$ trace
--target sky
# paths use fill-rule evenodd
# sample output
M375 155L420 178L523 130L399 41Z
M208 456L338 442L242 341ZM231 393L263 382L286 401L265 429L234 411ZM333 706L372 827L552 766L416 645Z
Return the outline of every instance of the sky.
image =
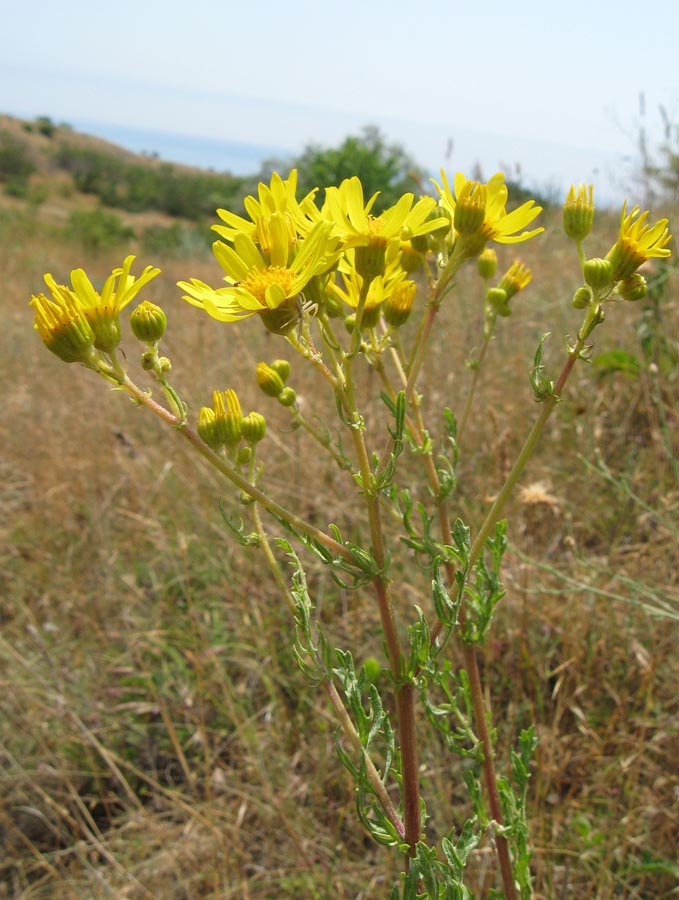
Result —
M674 122L679 121L679 68L676 57L679 34L679 3L660 0L644 9L637 0L571 0L567 3L433 0L345 0L341 4L326 0L219 0L118 0L114 3L93 3L89 0L33 0L32 4L0 0L3 52L0 61L0 112L27 117L42 115L91 128L108 125L262 145L295 154L310 142L331 146L370 123L378 126L389 140L398 141L425 168L469 171L478 162L486 177L501 168L513 172L518 164L523 182L563 190L572 182L593 181L606 194L626 196L637 156L637 134L643 125L653 143L662 139L661 106Z

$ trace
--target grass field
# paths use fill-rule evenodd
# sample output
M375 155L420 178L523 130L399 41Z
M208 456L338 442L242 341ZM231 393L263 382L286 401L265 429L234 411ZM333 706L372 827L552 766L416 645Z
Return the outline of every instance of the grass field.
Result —
M3 437L0 447L0 836L0 896L19 900L129 898L133 900L387 898L399 862L358 830L352 788L335 756L335 722L323 692L306 682L291 653L291 616L255 551L233 545L216 502L235 507L233 492L171 434L90 372L60 363L39 343L28 302L48 270L61 282L80 264L96 279L105 277L124 255L118 248L89 257L54 225L16 205L0 211ZM617 304L595 336L595 355L619 349L641 362L637 372L613 371L612 358L579 367L508 512L510 545L504 572L507 589L482 660L502 749L534 718L540 740L529 796L536 898L555 900L652 900L675 896L679 885L679 550L679 315L677 274L638 304ZM173 383L195 415L214 389L237 388L243 407L267 414L266 483L279 501L292 500L311 522L356 528L354 499L301 431L290 432L286 412L257 391L255 363L284 354L284 344L250 320L237 327L220 326L182 302L175 282L190 275L216 283L219 268L208 254L178 259L142 256L163 270L142 296L163 304L170 322L164 351L173 361ZM536 414L527 378L538 337L550 330L546 366L558 372L565 338L581 321L568 299L579 283L577 259L551 212L546 235L520 249L535 278L493 340L481 380L479 402L461 448L459 509L472 525L478 524ZM461 409L470 380L464 359L480 339L480 286L470 269L443 313L428 372L420 382L427 403ZM369 594L343 592L311 561L310 584L321 618L340 645L350 645L358 661L382 653L378 617ZM420 768L434 837L468 813L458 759L451 762L433 735L425 743ZM403 579L402 608L429 602L404 553L395 562ZM291 381L312 413L321 401L308 372L294 359ZM486 850L473 860L471 890L483 897L494 883ZM368 416L379 416L378 383L367 374L360 386ZM601 254L615 235L616 221L599 223Z

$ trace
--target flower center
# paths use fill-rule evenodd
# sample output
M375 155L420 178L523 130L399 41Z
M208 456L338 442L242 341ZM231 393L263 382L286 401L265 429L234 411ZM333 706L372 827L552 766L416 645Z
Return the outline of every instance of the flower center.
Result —
M251 294L260 302L263 307L267 307L265 296L266 289L274 284L280 285L283 289L286 296L290 295L292 285L295 278L294 274L290 269L281 267L267 267L261 270L256 270L251 273L242 281L240 286L247 290Z

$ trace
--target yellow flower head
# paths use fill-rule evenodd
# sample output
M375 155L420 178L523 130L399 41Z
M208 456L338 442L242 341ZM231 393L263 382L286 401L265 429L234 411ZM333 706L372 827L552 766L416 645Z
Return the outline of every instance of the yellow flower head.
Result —
M243 233L247 235L257 244L264 255L269 254L272 246L271 221L274 214L282 216L286 226L288 241L290 248L295 244L298 234L306 235L320 219L320 214L314 203L315 189L298 202L296 198L297 170L292 170L285 181L277 172L273 172L269 186L261 182L258 186L258 199L250 195L245 198L244 204L249 220L224 209L218 209L217 213L225 224L212 226L213 230L226 240L232 242L236 234Z
M522 242L544 231L542 227L528 231L520 231L535 219L543 209L530 200L508 214L506 210L508 192L502 173L497 173L485 185L466 179L462 173L457 173L454 182L454 194L450 188L445 172L441 171L443 186L434 182L440 197L440 205L452 215L458 237L462 241L465 257L479 255L488 240L508 244ZM458 204L463 204L465 216L456 212ZM484 199L484 215L479 214L478 206ZM458 223L462 217L464 231L460 234ZM471 228L472 222L479 222L476 228Z
M299 296L313 276L327 270L337 257L329 247L330 224L319 222L298 248L290 249L286 221L280 213L274 213L270 220L271 246L266 258L247 234L238 232L233 235L233 248L220 241L212 245L215 256L226 273L227 287L215 289L196 279L178 284L185 292L184 299L193 305L203 309L212 317L220 321L236 321L259 313L268 328L279 333L284 333L292 328L299 317Z
M532 280L532 274L530 269L518 260L515 260L499 282L498 287L504 291L508 300L517 293L525 288Z
M667 228L668 219L664 218L652 225L647 224L649 212L640 213L639 207L635 206L630 214L626 214L626 201L623 206L618 240L608 253L606 259L610 260L612 267L612 282L623 280L634 273L643 263L652 258L663 258L671 256L671 251L667 246L673 237Z
M446 223L442 217L427 218L436 205L435 199L426 197L415 202L413 193L406 193L392 206L375 217L371 211L379 192L375 193L368 202L364 201L363 187L357 176L345 180L337 187L331 187L326 190L326 199L321 214L333 223L333 233L337 235L345 248L362 248L356 257L357 270L363 277L372 278L383 273L385 253L389 244L429 233Z
M376 324L379 317L379 307L388 298L399 283L405 279L405 273L401 268L396 257L387 267L383 275L379 275L371 279L365 303L363 323L368 326ZM358 309L364 280L355 267L355 251L350 250L340 263L339 270L343 286L331 282L328 286L328 292L349 306L354 310Z
M93 334L93 347L109 354L115 349L120 341L119 313L153 277L159 274L159 269L147 266L139 278L132 277L130 270L135 257L131 255L124 260L122 267L114 270L104 283L101 294L96 291L83 269L76 269L71 272L71 288L57 284L51 274L45 274L44 279L53 296L53 302L48 301L45 295L39 295L31 301L36 309L36 325L44 342L50 347L44 335L60 323L62 329L66 319L73 321L75 309L88 324Z
M53 299L48 298L42 293L33 296L30 302L35 312L35 327L41 339L47 348L65 362L82 362L86 364L93 358L94 333L84 316L74 295L66 287L54 284L51 276L45 276L51 279L48 283L51 288Z

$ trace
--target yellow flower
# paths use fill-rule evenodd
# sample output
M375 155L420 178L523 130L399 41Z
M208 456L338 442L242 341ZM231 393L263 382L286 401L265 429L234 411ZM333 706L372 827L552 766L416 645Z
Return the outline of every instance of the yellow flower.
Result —
M463 241L465 256L474 256L481 252L486 242L491 241L507 244L525 241L544 231L542 227L529 231L521 231L539 215L543 208L535 206L534 200L528 201L508 214L506 210L508 192L502 173L497 173L485 185L466 179L462 173L457 173L454 182L454 195L451 190L444 170L441 171L443 187L433 181L439 193L441 206L451 214L455 223L457 203L463 203L470 207L468 214L476 210L479 201L485 196L485 211L483 217L478 216L479 225L474 231L465 230L465 234L457 236Z
M532 281L532 274L530 269L518 260L515 260L502 278L497 286L504 291L508 300L517 293L525 288Z
M630 214L626 214L626 201L621 214L619 238L606 256L612 265L612 282L623 280L634 273L643 263L652 258L662 258L671 256L671 251L667 246L672 237L667 227L668 219L664 218L652 225L647 224L649 212L640 213L639 207L635 206Z
M177 283L186 293L183 298L193 305L203 309L212 317L220 321L236 321L259 313L266 327L278 333L285 333L293 327L300 315L300 295L311 278L327 269L336 256L328 247L330 224L320 222L300 244L296 253L289 247L287 224L281 213L274 213L270 220L271 249L266 258L247 234L238 232L233 235L233 248L219 241L213 245L215 256L226 273L227 287L214 289L197 279Z
M390 295L396 287L405 277L405 273L401 268L396 257L387 268L383 275L379 275L370 280L363 315L363 324L369 327L375 325L379 318L379 307ZM331 282L328 286L328 292L348 305L354 310L358 310L364 280L355 267L355 251L349 250L339 266L339 273L343 283L343 287Z
M33 296L30 302L35 312L35 328L46 347L65 362L81 362L88 364L96 355L93 350L94 334L74 296L67 288L54 284L52 288L53 300L41 293Z
M294 246L298 234L306 235L320 219L320 214L314 203L315 189L298 202L296 198L297 170L292 170L285 181L276 171L272 174L269 187L263 183L258 184L258 199L250 195L245 198L244 204L249 220L224 209L218 209L217 213L226 225L212 225L213 230L226 240L232 242L236 234L243 233L249 236L260 248L265 255L270 252L272 239L271 232L271 220L275 213L282 216L286 225L289 247Z
M93 334L93 347L109 354L115 349L120 341L119 313L153 277L159 274L159 269L147 266L139 278L132 277L130 270L135 257L131 255L124 260L122 267L114 270L104 283L101 294L96 291L83 269L76 269L71 272L71 288L57 284L51 274L45 274L44 279L54 299L50 301L43 295L39 295L31 301L36 309L36 325L44 342L50 347L43 334L60 321L62 327L66 318L73 320L75 309L85 319Z
M339 237L345 248L361 248L356 257L356 269L363 277L372 278L383 273L385 253L388 245L432 232L447 222L442 217L427 218L436 205L435 199L427 197L422 198L414 204L414 194L406 193L392 206L377 216L372 215L371 211L379 192L375 193L368 202L364 202L363 186L357 176L345 180L337 187L331 187L326 190L326 199L321 214L333 223L333 233Z

